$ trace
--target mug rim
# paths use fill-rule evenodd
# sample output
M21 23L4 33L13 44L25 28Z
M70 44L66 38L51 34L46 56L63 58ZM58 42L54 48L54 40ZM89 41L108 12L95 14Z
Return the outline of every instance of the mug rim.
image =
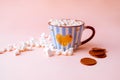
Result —
M85 24L85 22L81 20L77 20L75 21L79 21L83 23L81 25L71 26L60 26L52 25L51 22L48 22L48 25L56 27L61 27L65 28L76 27L80 27L80 26Z

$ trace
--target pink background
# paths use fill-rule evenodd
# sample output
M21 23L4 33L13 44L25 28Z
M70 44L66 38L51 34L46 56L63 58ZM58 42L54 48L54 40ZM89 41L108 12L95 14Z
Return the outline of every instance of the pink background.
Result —
M94 27L96 30L96 34L94 38L88 43L80 47L78 51L74 53L74 56L66 57L68 56L58 56L50 57L50 58L43 55L43 50L41 49L34 49L36 50L30 52L26 52L19 56L14 56L13 52L8 52L0 55L0 80L120 80L120 61L119 63L120 57L120 5L120 1L118 0L89 0L91 1L85 0L0 0L0 48L4 47L8 44L11 44L27 40L32 36L38 38L42 32L49 34L48 24L47 23L49 19L54 18L60 19L62 18L79 19L85 21L86 25L90 25ZM80 59L84 57L89 57L94 58L88 54L88 51L93 47L102 47L107 49L107 58L101 59L93 58L97 60L97 65L89 67L83 65L79 63ZM85 30L82 38L83 40L89 36L89 30Z

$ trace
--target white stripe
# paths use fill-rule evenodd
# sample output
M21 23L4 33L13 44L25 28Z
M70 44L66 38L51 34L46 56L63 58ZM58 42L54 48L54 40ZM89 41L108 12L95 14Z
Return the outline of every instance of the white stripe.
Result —
M62 28L60 26L59 31L62 36ZM62 50L63 50L63 46L60 44Z
M54 37L54 29L53 31L54 27L52 26L50 26L51 33L50 33L52 37L52 42L56 48L56 43Z
M70 29L66 28L66 35L69 35L69 30ZM69 43L66 47L67 50L69 45Z

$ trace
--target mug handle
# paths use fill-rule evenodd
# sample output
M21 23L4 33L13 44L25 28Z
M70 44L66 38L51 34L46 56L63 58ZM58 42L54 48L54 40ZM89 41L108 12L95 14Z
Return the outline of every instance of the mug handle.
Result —
M86 43L92 39L95 35L95 28L94 28L91 26L85 26L85 29L89 29L92 30L92 35L88 38L85 40L81 42L81 46L82 45Z

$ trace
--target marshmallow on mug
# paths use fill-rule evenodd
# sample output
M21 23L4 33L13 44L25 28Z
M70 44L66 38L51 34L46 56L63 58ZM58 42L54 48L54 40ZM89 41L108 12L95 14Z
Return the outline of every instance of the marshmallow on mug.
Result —
M50 21L49 19L49 23L52 25L61 26L77 26L82 24L81 21L69 19L63 19L59 20L55 19L51 19Z

